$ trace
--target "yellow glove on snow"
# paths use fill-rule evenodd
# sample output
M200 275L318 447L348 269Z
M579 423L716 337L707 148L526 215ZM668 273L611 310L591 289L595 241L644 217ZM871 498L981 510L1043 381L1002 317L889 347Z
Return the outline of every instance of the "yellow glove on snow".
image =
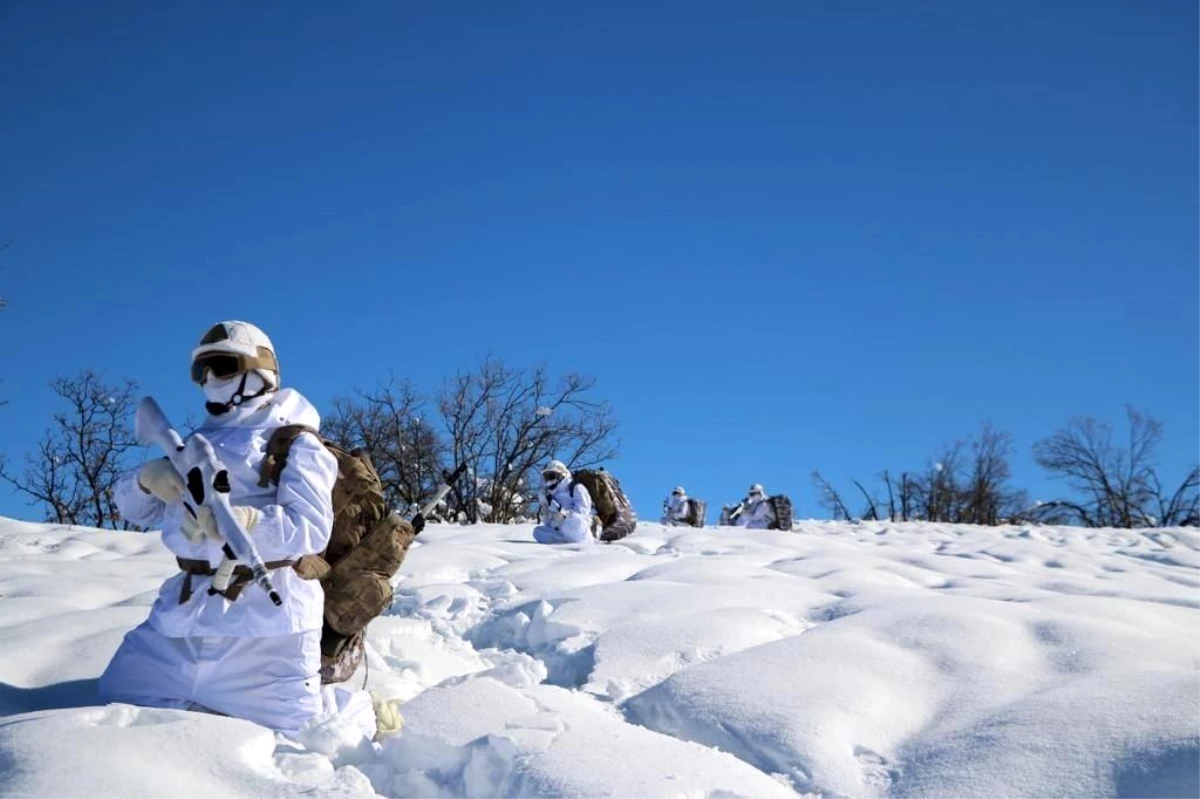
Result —
M372 691L370 694L376 717L377 729L375 740L380 741L397 733L403 728L403 718L400 712L400 700L384 698Z

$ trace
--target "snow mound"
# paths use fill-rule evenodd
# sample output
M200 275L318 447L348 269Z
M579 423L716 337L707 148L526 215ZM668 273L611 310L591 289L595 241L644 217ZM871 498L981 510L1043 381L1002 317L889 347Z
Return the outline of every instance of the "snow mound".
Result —
M663 796L1200 796L1200 538L1191 530L1118 531L1039 527L980 528L943 525L799 523L793 533L640 526L636 535L607 546L533 544L530 526L429 526L414 545L397 579L394 606L368 629L367 666L349 682L404 701L403 732L381 743L366 742L331 716L292 741L245 721L194 712L97 705L96 680L126 632L142 620L174 561L154 536L0 521L0 796Z
M277 762L274 734L247 721L181 711L140 708L120 704L108 706L44 711L0 719L0 796L83 797L112 796L131 797L208 796L309 797L361 796L371 794L370 783L364 775L350 767L335 771L327 759L311 758L309 767L283 753Z
M786 786L729 755L629 725L603 704L579 693L543 685L523 693L489 678L474 678L453 686L433 688L409 704L407 718L414 730L389 743L385 750L396 774L382 790L392 796L616 796L667 797L681 794L766 797L795 795Z

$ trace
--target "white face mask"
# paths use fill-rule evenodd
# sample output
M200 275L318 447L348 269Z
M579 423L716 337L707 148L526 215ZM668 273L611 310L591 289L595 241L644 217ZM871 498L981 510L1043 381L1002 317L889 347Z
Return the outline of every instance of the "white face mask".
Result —
M220 379L210 376L202 386L207 402L217 405L225 405L229 403L241 385L242 375L235 375L231 377ZM240 393L244 396L252 396L263 390L267 385L263 378L255 371L251 371L246 376L245 386Z

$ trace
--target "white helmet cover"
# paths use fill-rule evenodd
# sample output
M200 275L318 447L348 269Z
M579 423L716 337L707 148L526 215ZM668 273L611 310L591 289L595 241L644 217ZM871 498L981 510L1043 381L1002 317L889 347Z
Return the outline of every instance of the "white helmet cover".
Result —
M544 482L550 482L545 480L545 476L551 474L559 475L561 479L568 480L571 478L571 473L564 463L558 460L552 460L542 471Z
M205 369L197 363L207 355L231 355L237 357L243 372L256 371L273 389L279 386L279 367L272 343L261 329L250 323L237 320L219 322L209 329L201 339L199 344L192 352L192 378L194 382L203 383Z

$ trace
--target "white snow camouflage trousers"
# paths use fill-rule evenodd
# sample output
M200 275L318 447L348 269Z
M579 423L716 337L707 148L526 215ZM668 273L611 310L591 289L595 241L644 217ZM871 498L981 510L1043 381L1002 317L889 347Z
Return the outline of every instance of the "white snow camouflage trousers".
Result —
M145 622L129 632L99 681L99 693L104 702L123 702L142 706L211 711L248 720L288 735L296 735L313 719L337 711L370 738L376 731L375 715L368 693L335 686L321 687L319 674L307 670L320 659L320 630L263 638L214 636L166 637Z

